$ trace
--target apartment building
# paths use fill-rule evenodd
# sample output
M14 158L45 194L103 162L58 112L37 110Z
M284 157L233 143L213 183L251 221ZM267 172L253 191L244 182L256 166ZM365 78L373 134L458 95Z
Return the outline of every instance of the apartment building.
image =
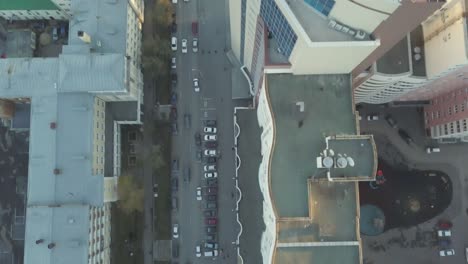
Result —
M10 1L0 1L0 17L9 20L33 20L44 19L67 20L71 17L72 13L71 4L71 0L14 0Z
M93 264L110 263L111 221L110 209L111 203L117 200L117 182L120 175L120 127L125 124L141 124L141 104L143 97L143 80L140 65L141 43L141 32L143 20L143 0L115 1L71 0L70 11L75 14L70 20L68 45L63 46L61 54L55 58L9 58L0 60L0 98L30 102L30 139L28 187L27 191L24 263L88 263Z
M421 1L383 1L311 0L244 0L240 1L230 0L231 38L231 44L233 52L239 59L244 70L250 79L252 95L258 95L263 69L268 68L272 70L279 65L288 65L289 72L297 75L304 74L346 74L354 71L361 71L369 66L422 21L439 7L440 3Z

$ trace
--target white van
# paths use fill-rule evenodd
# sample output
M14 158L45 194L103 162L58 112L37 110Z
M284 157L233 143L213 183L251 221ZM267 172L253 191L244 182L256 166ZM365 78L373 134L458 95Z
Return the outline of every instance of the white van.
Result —
M433 153L438 153L440 152L440 148L438 147L428 147L427 146L426 151L428 154Z

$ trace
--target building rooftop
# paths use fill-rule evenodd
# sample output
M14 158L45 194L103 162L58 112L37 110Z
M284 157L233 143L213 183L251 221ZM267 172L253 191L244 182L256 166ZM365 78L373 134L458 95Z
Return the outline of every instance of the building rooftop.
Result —
M316 158L327 148L326 137L331 136L352 137L345 140L328 140L329 147L355 157L356 166L338 173L332 168L331 174L337 176L341 173L346 177L359 175L368 180L375 175L376 165L376 155L373 137L357 137L357 125L352 102L350 75L305 75L297 76L289 74L266 74L266 90L274 119L275 137L272 157L270 164L270 184L272 199L279 225L277 237L279 245L276 252L276 263L326 263L347 263L358 263L359 259L358 227L356 219L359 209L356 182L331 182L326 179L326 171L316 164ZM334 255L332 259L327 259L330 254ZM297 258L298 262L292 261Z
M298 20L302 27L306 32L310 39L314 42L324 42L347 41L360 41L349 34L335 29L329 26L330 20L321 14L303 0L296 0L294 1L287 1L288 4L295 16ZM365 37L367 38L363 40L369 40L369 37Z
M20 58L33 57L33 52L35 48L36 44L36 34L27 28L22 30L15 30L7 32L7 38L4 52L7 58Z
M56 10L59 8L50 0L0 0L0 10Z
M377 72L385 74L399 74L408 73L410 70L410 59L411 53L410 55L409 40L407 36L406 36L394 46L386 53L381 58L377 60L376 64L377 68Z

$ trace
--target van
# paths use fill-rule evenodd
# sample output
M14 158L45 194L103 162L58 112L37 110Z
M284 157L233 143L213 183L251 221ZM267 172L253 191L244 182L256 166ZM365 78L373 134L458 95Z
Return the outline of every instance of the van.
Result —
M427 146L426 151L428 154L433 153L438 153L440 152L440 148L438 147L428 147Z

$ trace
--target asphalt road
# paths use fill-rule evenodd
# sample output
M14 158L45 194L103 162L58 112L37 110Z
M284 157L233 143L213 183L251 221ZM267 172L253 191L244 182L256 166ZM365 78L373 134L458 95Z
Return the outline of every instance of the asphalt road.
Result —
M230 64L225 54L227 39L226 24L228 19L226 9L227 1L193 0L186 2L179 0L175 7L177 18L177 31L178 49L175 53L177 64L178 83L176 90L178 94L178 122L179 134L173 138L173 158L178 158L180 166L178 191L179 209L173 216L173 222L179 224L179 236L176 240L179 245L179 263L215 263L236 263L236 248L233 242L236 238L238 227L235 221L235 195L233 136L233 105L231 89ZM201 201L196 201L196 187L205 185L202 169L203 163L196 161L196 154L197 148L195 144L194 135L197 131L201 133L203 128L203 120L216 119L218 132L218 149L221 155L218 161L218 230L219 256L215 258L202 257L198 259L195 255L195 246L203 244L205 237L205 228L202 208L205 202L205 198ZM192 21L198 21L198 27L199 51L195 54L192 50ZM192 179L188 182L184 181L182 175L186 168L190 168ZM188 54L181 53L181 39L187 39L188 45ZM191 128L184 128L184 114L191 114ZM193 78L200 78L200 92L196 93L193 88Z

